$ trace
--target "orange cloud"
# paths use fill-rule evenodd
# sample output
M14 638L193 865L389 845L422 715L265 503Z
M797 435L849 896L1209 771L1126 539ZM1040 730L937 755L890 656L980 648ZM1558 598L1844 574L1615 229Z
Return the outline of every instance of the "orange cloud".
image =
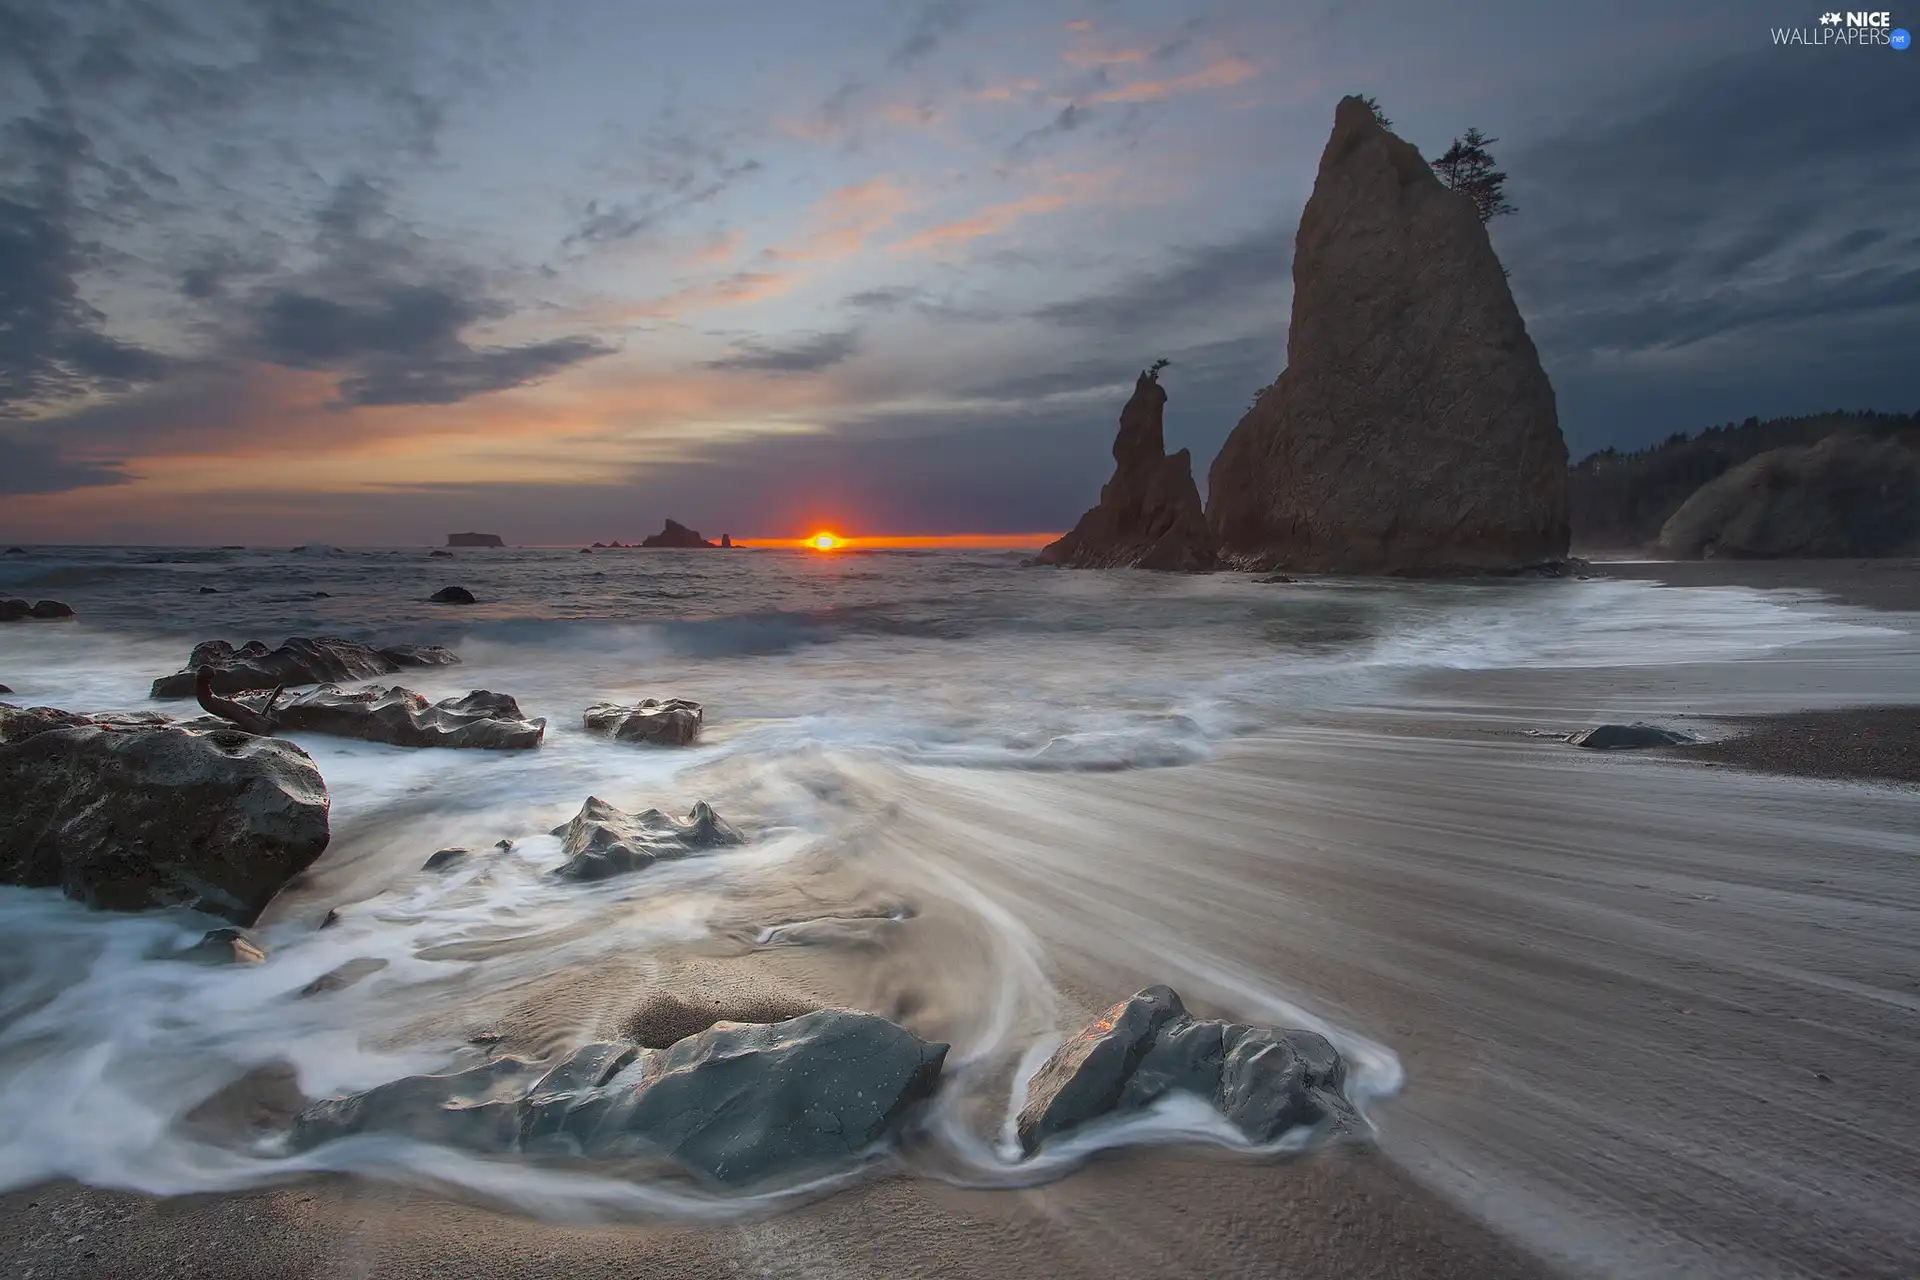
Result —
M1085 100L1091 103L1133 102L1160 100L1186 93L1230 87L1242 83L1257 74L1256 65L1236 55L1229 55L1210 66L1178 78L1156 81L1139 81L1094 94Z
M940 224L919 231L891 246L897 252L912 252L967 242L996 234L1025 217L1055 211L1074 202L1068 195L1056 193L1037 195L990 206L969 217Z

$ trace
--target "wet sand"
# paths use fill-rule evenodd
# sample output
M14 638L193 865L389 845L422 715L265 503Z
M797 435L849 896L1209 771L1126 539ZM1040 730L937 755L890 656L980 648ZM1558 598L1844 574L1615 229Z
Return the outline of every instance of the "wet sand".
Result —
M1677 587L1743 586L1759 589L1791 589L1815 591L1831 599L1858 607L1889 610L1920 611L1920 559L1893 558L1857 560L1711 561L1595 561L1593 572L1602 577L1654 581Z

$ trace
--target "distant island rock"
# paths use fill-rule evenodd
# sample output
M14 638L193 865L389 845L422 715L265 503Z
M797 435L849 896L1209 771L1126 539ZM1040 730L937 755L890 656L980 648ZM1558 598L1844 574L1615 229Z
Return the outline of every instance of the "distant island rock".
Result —
M1210 471L1207 516L1224 560L1239 567L1364 573L1510 569L1564 558L1568 548L1567 452L1557 422L1554 394L1473 203L1443 186L1414 147L1381 126L1365 99L1343 98L1297 233L1287 368L1233 429Z
M1656 550L1677 558L1853 558L1920 554L1920 458L1897 441L1840 433L1808 447L1786 447L1759 454L1701 487L1663 524Z
M1112 447L1117 469L1102 489L1098 505L1088 510L1069 533L1044 548L1035 559L1040 564L1079 568L1135 567L1155 570L1205 572L1216 567L1213 543L1185 448L1170 456L1164 451L1163 412L1168 398L1154 371L1143 371L1120 417L1120 428Z
M667 519L661 533L644 538L640 545L644 548L716 548L717 544L703 539L698 532L672 519Z
M447 537L446 547L477 547L504 548L505 543L499 535L488 533L467 532L463 533L450 533Z

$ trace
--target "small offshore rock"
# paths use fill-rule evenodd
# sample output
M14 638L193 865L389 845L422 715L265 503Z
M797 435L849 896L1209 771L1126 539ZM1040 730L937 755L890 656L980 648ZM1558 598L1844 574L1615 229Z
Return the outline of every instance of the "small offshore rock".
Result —
M715 544L703 538L697 531L669 518L665 522L661 533L645 537L639 545L644 548L704 549L717 548Z
M468 605L477 603L476 599L470 591L464 587L455 585L442 588L429 597L429 602L447 604L457 604Z
M8 686L4 684L0 684L0 695L11 695L14 691Z
M435 549L429 552L430 557L435 558L454 558L453 552L443 549Z
M422 866L422 871L440 871L466 861L470 856L470 850L463 847L447 847L436 851L426 859Z
M9 555L22 555L27 554L23 548L17 546L13 546L7 548L4 554Z
M1682 732L1637 722L1629 725L1603 724L1576 733L1566 740L1573 746L1597 750L1641 749L1689 744L1698 740L1692 736Z
M42 620L70 618L76 616L75 611L71 606L54 600L42 599L33 604L30 611L33 618Z
M0 622L8 622L22 620L31 616L32 606L28 601L10 597L0 597Z
M1016 1120L1022 1149L1031 1154L1049 1138L1105 1116L1139 1111L1173 1091L1188 1093L1208 1101L1252 1143L1268 1143L1299 1127L1342 1128L1357 1118L1344 1093L1345 1064L1326 1038L1306 1030L1278 1030L1192 1017L1172 989L1157 985L1113 1006L1060 1046L1029 1082L1026 1100Z
M197 594L220 594L219 589L208 586L201 586L197 588Z
M560 878L584 882L596 881L642 869L660 860L679 858L691 852L743 844L745 839L702 801L695 804L685 820L676 819L655 808L636 814L625 812L596 797L589 797L577 816L551 833L560 837L568 862L552 873Z
M584 712L584 727L588 732L610 737L622 742L678 746L691 745L703 728L704 708L700 703L678 698L663 700L648 698L631 708L612 703L597 703Z

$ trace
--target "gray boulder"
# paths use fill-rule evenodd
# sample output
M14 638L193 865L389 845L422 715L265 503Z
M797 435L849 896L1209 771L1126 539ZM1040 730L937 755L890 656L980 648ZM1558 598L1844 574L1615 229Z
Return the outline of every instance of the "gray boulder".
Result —
M225 695L289 686L362 680L392 674L403 668L458 664L458 655L440 646L403 645L380 649L336 637L291 637L274 650L255 640L238 647L219 639L196 644L183 671L155 680L150 695L155 698L193 698L198 668L205 666L213 669L212 692Z
M560 837L568 862L553 873L562 878L577 881L595 881L646 868L658 860L679 858L693 852L745 843L741 835L720 818L705 801L696 803L685 820L676 819L654 808L635 815L621 810L596 797L589 797L578 815L551 833Z
M291 1142L298 1150L361 1132L391 1132L481 1152L519 1152L550 1157L660 1157L712 1182L734 1186L798 1175L855 1159L897 1134L914 1107L932 1094L949 1046L930 1042L875 1014L828 1008L775 1024L720 1023L657 1051L614 1042L589 1044L550 1069L509 1057L455 1074L406 1078L364 1093L320 1102L296 1117Z
M689 745L696 740L703 726L704 709L701 703L676 698L663 701L649 698L630 708L611 703L597 703L584 712L584 726L589 732L611 737L622 742L677 746Z
M88 718L43 708L23 710L0 705L0 883L55 888L93 907L128 911L159 907L190 907L250 926L278 890L321 855L329 840L327 790L310 757L291 743L225 728L161 725L133 718Z
M1680 745L1697 741L1694 737L1682 732L1636 722L1630 725L1604 724L1575 733L1567 739L1571 746L1597 750L1639 749Z
M1060 1046L1029 1082L1026 1101L1016 1120L1021 1147L1031 1154L1049 1138L1099 1118L1141 1110L1176 1090L1208 1100L1253 1143L1270 1142L1298 1127L1343 1127L1355 1115L1343 1092L1346 1066L1326 1038L1305 1030L1282 1031L1192 1017L1172 989L1157 985L1113 1006Z
M1120 427L1113 446L1116 467L1112 478L1102 488L1098 504L1083 515L1073 530L1039 552L1035 563L1080 568L1136 567L1145 569L1201 572L1215 568L1214 542L1193 477L1189 453L1183 449L1170 456L1164 451L1163 412L1168 397L1153 371L1143 371L1120 417Z
M1677 558L1842 558L1920 555L1920 458L1897 441L1840 433L1809 447L1786 447L1759 454L1702 486L1662 525L1656 550Z
M273 702L270 717L275 732L318 733L411 748L439 747L505 750L527 749L541 745L546 719L526 719L513 697L484 690L430 704L424 696L399 686L346 691L329 684L290 699ZM264 712L272 695L261 694L234 700L242 707Z
M1225 561L1243 568L1372 573L1507 570L1565 558L1569 544L1567 451L1557 423L1555 397L1476 210L1468 199L1443 187L1416 149L1383 127L1363 98L1342 99L1296 239L1286 368L1232 430L1210 470L1207 516Z

